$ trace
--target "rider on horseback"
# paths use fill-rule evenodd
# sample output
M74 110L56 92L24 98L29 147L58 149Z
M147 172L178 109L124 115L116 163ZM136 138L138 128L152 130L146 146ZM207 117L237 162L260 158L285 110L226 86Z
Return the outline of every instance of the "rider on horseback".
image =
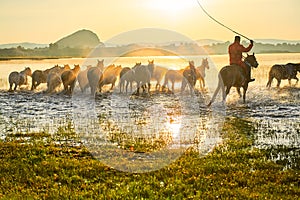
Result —
M234 43L233 43L229 46L228 50L230 61L230 65L235 64L241 66L243 70L244 71L248 82L251 82L255 80L256 79L251 79L251 70L248 70L248 68L244 62L242 60L242 53L244 52L248 52L252 49L253 45L253 40L250 40L250 43L248 47L244 47L244 46L240 44L240 36L235 36L235 38Z

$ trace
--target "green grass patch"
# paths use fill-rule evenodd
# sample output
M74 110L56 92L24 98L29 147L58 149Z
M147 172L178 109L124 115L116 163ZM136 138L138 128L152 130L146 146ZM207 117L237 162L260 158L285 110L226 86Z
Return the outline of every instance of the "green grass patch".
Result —
M227 118L222 132L224 143L215 148L212 152L205 156L201 156L194 148L189 149L177 160L170 165L157 171L146 173L129 173L121 172L103 164L94 158L83 145L72 145L79 141L71 127L59 129L56 134L52 135L44 133L30 133L9 136L10 140L0 141L0 198L7 199L219 199L297 199L300 195L300 180L299 169L286 169L284 165L277 164L267 159L266 152L253 148L253 141L250 135L253 127L246 121L235 118ZM21 140L25 137L30 140Z

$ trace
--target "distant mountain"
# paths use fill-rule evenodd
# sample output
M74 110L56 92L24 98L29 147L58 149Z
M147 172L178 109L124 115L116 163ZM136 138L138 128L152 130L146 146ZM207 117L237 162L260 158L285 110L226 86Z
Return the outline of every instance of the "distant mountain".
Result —
M94 33L92 31L83 29L76 32L61 39L54 43L55 46L56 44L58 48L63 48L67 47L74 48L93 48L101 44L103 45L103 43L101 43L97 35Z
M224 41L211 39L199 39L201 40L196 40L196 41L200 47L201 46L210 45L220 43L224 43Z
M22 42L24 43L14 43L4 44L0 44L0 49L11 48L15 48L19 46L21 46L27 49L42 48L48 47L48 44L41 44L26 42Z

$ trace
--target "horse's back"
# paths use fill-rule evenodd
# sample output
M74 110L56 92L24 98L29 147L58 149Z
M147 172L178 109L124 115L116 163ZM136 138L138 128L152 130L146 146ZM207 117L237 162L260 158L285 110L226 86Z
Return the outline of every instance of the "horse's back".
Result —
M246 78L244 74L246 74L245 73L242 68L242 67L232 64L234 65L229 65L225 66L220 70L219 74L220 74L219 78L221 78L223 82L224 85L226 86L231 85L229 86L241 87L243 82L244 82Z

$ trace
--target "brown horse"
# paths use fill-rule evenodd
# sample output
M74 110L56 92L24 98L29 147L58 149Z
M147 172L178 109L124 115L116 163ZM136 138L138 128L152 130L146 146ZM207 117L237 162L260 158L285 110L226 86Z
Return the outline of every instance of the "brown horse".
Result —
M168 70L165 75L165 78L164 83L162 87L162 91L163 91L168 88L169 88L168 84L169 82L170 81L172 85L171 88L173 93L174 93L174 89L176 81L177 82L182 82L183 74L184 69L179 69L181 70Z
M243 87L243 101L245 104L246 96L246 90L247 92L249 82L247 80L247 76L243 68L237 65L233 64L234 65L229 65L222 68L219 73L218 78L218 87L217 87L209 104L208 105L209 107L213 103L220 89L222 89L223 99L224 102L226 98L226 97L230 91L231 87L236 87L239 93L240 88ZM257 68L258 67L258 63L254 54L253 52L253 55L247 55L243 62L244 62L249 71L251 71L251 67ZM225 87L226 89L226 94L225 91Z
M194 87L196 83L197 79L196 73L196 69L194 65L194 61L189 61L189 66L184 69L183 74L181 88L181 92L183 92L188 84L189 87L190 89L190 94L193 94L194 90Z
M65 93L71 95L73 93L76 81L77 76L80 70L80 66L78 65L74 65L74 68L63 72L61 75L61 79L63 84Z
M41 83L46 83L47 81L47 77L49 73L53 70L55 71L59 69L60 67L57 65L55 65L55 66L49 69L43 70L35 70L32 74L32 85L31 90L33 90L37 88Z
M132 86L134 79L134 72L131 68L127 67L126 67L122 69L120 73L120 79L119 77L120 82L119 87L120 85L120 93L125 91L126 91L126 95L128 91L128 86L130 83L130 90L132 93ZM126 82L126 87L125 85Z
M269 79L267 85L267 87L271 87L271 84L274 77L277 81L277 87L279 87L282 79L288 79L289 83L290 86L291 84L291 79L295 79L297 84L299 80L296 75L297 75L297 72L300 72L300 63L297 64L293 63L287 63L289 64L282 65L276 64L272 66L269 72Z
M202 64L196 68L196 78L199 82L200 88L201 89L203 90L205 87L205 74L206 76L205 71L207 69L209 69L208 59L207 58L203 59L205 58L202 59Z
M58 67L51 69L47 77L47 90L44 92L48 93L52 93L56 91L61 85L62 83L61 74L68 70L70 70L70 66L68 65L64 65L64 67Z
M111 84L111 86L110 90L113 90L114 87L117 79L118 78L120 73L122 69L123 68L119 65L120 66L116 66L113 64L105 68L103 74L100 79L99 82L99 89L101 93L101 91L103 86L109 84Z
M10 73L9 76L9 84L10 86L9 91L12 91L13 84L15 84L14 90L18 89L17 88L17 86L26 85L28 84L27 76L31 76L32 74L31 69L28 67L26 67L23 71L19 72L15 71Z

